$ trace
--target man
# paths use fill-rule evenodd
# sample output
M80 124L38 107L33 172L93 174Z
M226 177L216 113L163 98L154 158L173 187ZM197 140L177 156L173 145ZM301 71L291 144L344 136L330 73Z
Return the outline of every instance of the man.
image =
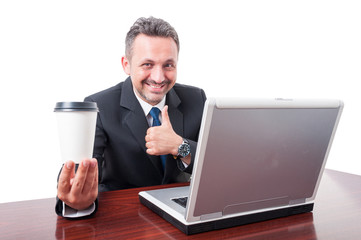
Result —
M124 81L115 86L86 98L85 100L97 102L99 110L94 147L94 159L86 159L80 163L75 175L75 164L69 160L64 166L59 176L56 212L60 215L68 217L80 217L95 213L97 206L97 197L98 191L106 191L187 181L192 170L203 109L206 98L204 91L194 87L176 84L179 43L177 34L173 27L163 20L151 17L138 19L131 28L126 37L126 54L122 58L122 65L125 72L129 77Z

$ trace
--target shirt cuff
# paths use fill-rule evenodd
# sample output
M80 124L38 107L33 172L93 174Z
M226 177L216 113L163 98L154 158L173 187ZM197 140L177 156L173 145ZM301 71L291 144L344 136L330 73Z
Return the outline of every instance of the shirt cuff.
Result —
M185 168L187 168L189 165L181 160L181 161Z
M89 208L82 210L77 210L72 208L68 206L63 202L63 209L62 213L63 217L72 218L77 218L91 215L95 210L95 203L92 204Z

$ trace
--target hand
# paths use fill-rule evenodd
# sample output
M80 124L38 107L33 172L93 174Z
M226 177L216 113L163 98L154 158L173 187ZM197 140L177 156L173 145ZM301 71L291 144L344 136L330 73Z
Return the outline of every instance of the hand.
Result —
M98 193L98 169L97 160L93 158L92 160L88 159L81 161L75 175L75 165L73 161L69 161L65 163L61 172L58 183L57 197L70 207L78 210L82 210L88 208L96 200Z
M147 133L145 137L146 145L147 149L146 152L151 155L164 155L168 154L177 155L178 153L178 149L179 145L183 142L183 138L175 133L172 127L168 114L168 106L165 106L162 111L162 122L161 126L151 127L147 130Z

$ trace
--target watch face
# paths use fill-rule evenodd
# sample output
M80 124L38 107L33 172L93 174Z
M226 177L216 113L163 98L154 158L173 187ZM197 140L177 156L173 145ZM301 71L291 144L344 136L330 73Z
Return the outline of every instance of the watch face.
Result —
M184 143L180 145L178 151L180 156L183 157L187 157L185 156L189 155L190 151L190 145L188 143Z

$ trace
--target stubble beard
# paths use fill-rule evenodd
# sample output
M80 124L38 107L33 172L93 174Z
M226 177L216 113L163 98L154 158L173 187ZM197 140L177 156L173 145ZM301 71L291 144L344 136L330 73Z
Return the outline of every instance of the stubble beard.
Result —
M171 84L171 81L167 79L163 81L163 82L159 84L152 80L146 79L147 80L143 80L142 83L143 88L142 90L143 91L137 91L139 94L144 100L152 105L155 105L159 103L168 92L171 89L168 89L170 84ZM150 93L144 90L143 89L148 88L149 87L145 85L162 86L168 91L164 92L152 92Z

